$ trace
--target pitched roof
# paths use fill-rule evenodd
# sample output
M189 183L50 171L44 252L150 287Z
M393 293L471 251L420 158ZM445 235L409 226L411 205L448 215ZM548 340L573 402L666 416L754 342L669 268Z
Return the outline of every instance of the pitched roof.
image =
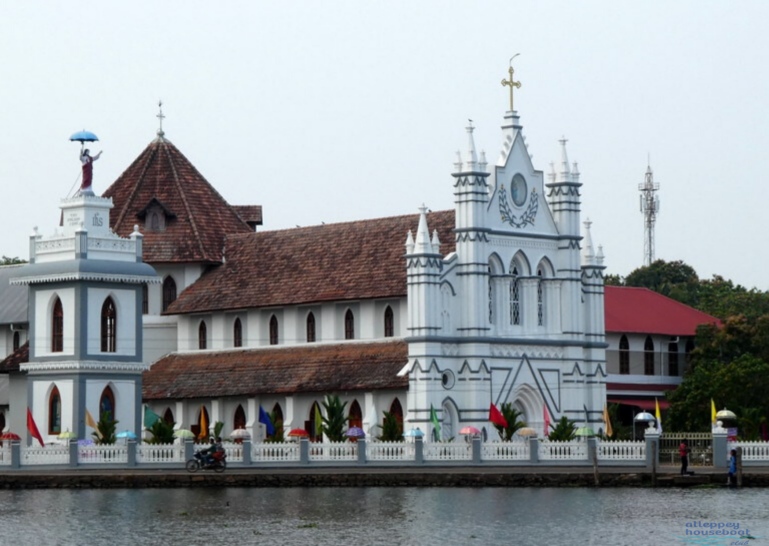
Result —
M279 348L248 349L217 352L175 353L158 360L143 376L143 399L148 400L292 393L303 392L333 392L407 388L407 378L396 375L409 359L407 345L402 339L385 342L369 343L349 342L330 345L316 344Z
M408 231L416 232L419 214L292 229L260 232L227 237L226 263L205 274L196 282L185 290L167 310L167 314L176 314L342 300L402 297L407 294L405 254L405 242ZM445 255L454 251L454 210L429 213L427 218L430 231L437 230L442 243L441 253Z
M120 236L127 237L133 230L134 225L141 222L148 206L154 201L160 204L167 215L166 229L157 231L144 230L144 261L149 263L188 262L221 263L225 236L230 234L253 232L248 224L205 179L179 150L169 141L162 137L157 137L104 193L103 197L111 197L115 206L111 213L111 226Z
M18 372L20 369L20 364L28 362L29 350L29 342L27 341L18 349L5 358L4 360L0 361L0 373Z
M645 288L606 286L604 299L606 332L657 334L676 336L693 336L700 324L721 324L718 319L658 293Z
M28 290L26 286L10 285L9 280L14 277L19 276L22 265L10 265L6 266L0 266L0 324L27 323Z

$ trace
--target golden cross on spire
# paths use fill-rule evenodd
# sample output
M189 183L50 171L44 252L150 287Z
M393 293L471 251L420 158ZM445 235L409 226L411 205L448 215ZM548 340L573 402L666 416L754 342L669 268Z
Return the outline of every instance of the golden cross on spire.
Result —
M504 86L510 86L510 111L514 111L513 100L514 88L521 88L521 83L514 80L514 70L512 66L512 60L520 54L516 54L510 59L509 74L509 81L503 79L501 83Z

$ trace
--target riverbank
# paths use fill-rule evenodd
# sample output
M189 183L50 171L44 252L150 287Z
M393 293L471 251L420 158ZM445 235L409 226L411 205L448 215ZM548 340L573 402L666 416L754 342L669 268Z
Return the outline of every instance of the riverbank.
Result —
M648 468L601 468L597 478L592 469L568 467L513 468L509 467L474 468L454 467L407 468L386 467L342 468L337 467L252 469L232 468L221 474L211 472L189 473L181 469L133 470L38 470L0 473L0 489L75 489L224 487L524 487L655 487L654 477ZM694 476L681 477L673 467L663 467L656 473L656 487L724 486L728 477L724 471L710 468L698 469ZM769 469L757 468L748 470L743 476L743 487L769 487Z

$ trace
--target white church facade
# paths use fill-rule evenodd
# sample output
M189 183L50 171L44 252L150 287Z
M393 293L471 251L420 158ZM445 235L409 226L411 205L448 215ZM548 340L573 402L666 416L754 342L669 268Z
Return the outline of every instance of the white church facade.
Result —
M490 435L489 406L511 403L542 436L545 410L553 422L564 415L581 425L601 429L607 377L602 256L592 246L588 222L581 222L580 173L567 159L566 140L561 140L560 159L547 177L531 163L517 112L507 111L502 123L502 152L493 166L476 152L472 127L467 128L467 144L445 186L455 197L455 209L395 217L273 231L254 231L262 222L260 207L229 205L162 133L101 196L79 196L64 201L64 232L47 239L35 234L30 241L30 265L16 268L13 283L28 287L28 333L1 366L10 381L6 428L22 433L26 405L50 438L64 428L86 438L85 409L97 418L109 405L122 429L140 432L142 403L180 428L198 430L205 414L205 423L224 422L224 433L247 427L256 440L264 437L258 408L278 413L286 430L312 427L313 414L326 394L338 394L347 405L351 422L376 437L385 410L397 415L406 429L418 427L429 434L431 408L442 422L442 439L457 438L460 427L472 425Z

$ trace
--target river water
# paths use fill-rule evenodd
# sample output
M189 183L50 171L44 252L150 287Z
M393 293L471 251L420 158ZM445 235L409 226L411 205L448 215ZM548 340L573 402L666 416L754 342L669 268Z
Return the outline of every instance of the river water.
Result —
M18 546L64 544L97 545L120 544L182 545L211 544L320 545L463 545L647 545L688 544L708 545L740 543L756 545L769 543L769 490L760 489L719 489L455 488L197 488L189 489L67 490L0 491L0 543ZM737 537L703 540L692 531L708 531L701 523L722 524L728 530L748 531L758 539L737 541Z

